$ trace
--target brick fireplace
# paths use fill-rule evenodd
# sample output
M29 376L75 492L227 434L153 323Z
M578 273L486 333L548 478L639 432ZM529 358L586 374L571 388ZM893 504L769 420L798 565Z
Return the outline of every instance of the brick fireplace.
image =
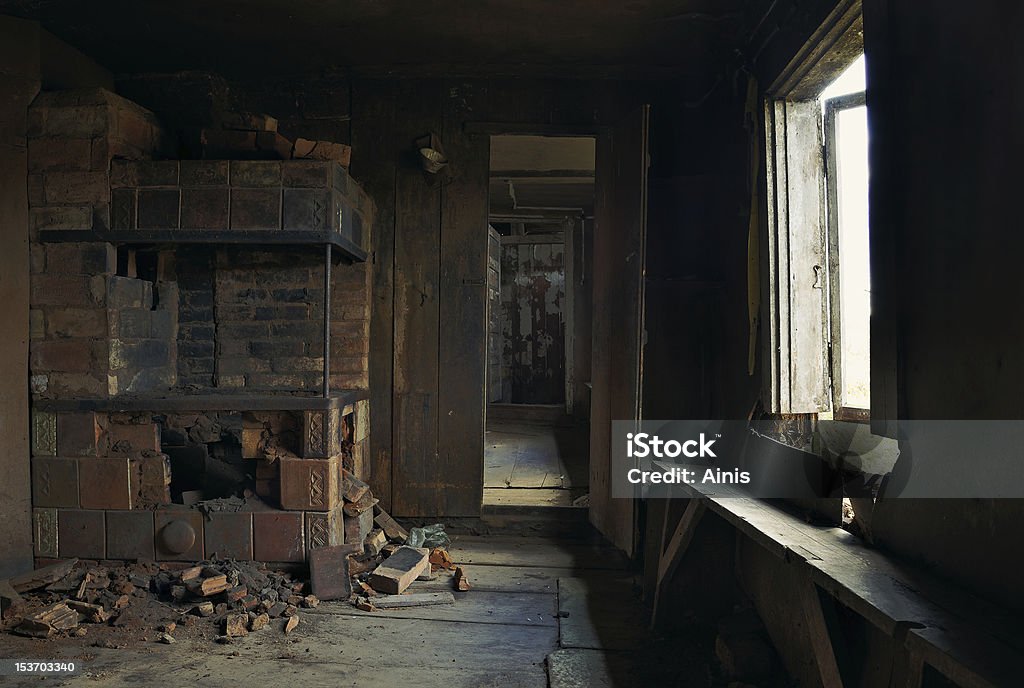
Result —
M372 523L373 509L349 517L342 509L341 485L348 475L367 479L369 278L365 263L370 244L374 205L337 162L284 160L168 160L173 147L152 113L105 90L41 93L30 110L29 145L32 277L30 364L33 411L32 464L34 537L36 558L137 559L192 561L215 556L278 562L303 562L313 547L363 540Z

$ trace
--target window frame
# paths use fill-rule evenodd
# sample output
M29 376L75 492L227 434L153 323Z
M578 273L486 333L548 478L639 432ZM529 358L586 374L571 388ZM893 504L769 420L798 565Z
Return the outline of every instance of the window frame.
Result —
M867 106L866 91L860 91L823 100L824 147L823 151L827 214L826 219L828 280L829 284L828 296L826 300L828 316L827 341L833 419L860 422L870 422L870 409L846 405L843 396L841 303L840 294L841 265L839 237L837 134L836 119L839 112Z

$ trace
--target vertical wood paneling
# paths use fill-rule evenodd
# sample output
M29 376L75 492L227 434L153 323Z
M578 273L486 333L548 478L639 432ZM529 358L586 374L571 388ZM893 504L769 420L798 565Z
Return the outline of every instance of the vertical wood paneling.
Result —
M484 136L469 136L463 132L463 121L472 117L486 93L486 87L449 81L446 88L445 123L442 138L450 161L449 178L443 190L441 232L441 279L439 375L442 382L439 392L438 446L439 468L449 485L443 492L443 510L432 513L453 516L478 516L481 508L483 479L484 392L485 387L488 209L489 139Z
M415 140L431 132L440 132L442 124L441 90L437 82L405 80L398 83L397 104L402 113L391 133L398 151L395 191L394 340L394 389L392 509L398 516L443 515L448 476L438 465L438 423L440 288L441 177L425 174L419 165L414 146Z
M397 145L394 133L397 104L397 82L362 80L353 84L353 93L351 134L354 151L351 172L375 202L376 212L371 234L372 248L372 294L370 334L372 348L369 358L370 412L370 484L383 509L391 510L392 501L392 411L394 348L394 307L395 205Z

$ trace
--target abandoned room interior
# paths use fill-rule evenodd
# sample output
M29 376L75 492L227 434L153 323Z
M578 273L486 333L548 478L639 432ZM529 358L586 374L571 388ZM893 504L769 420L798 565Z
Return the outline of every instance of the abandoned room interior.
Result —
M0 0L0 675L4 685L239 685L292 680L304 686L594 686L990 688L1024 684L1022 489L1017 487L1024 407L1024 319L1012 315L1023 299L1016 152L1022 150L1023 11L1012 3L878 0L671 0L442 3L184 0L175 4ZM680 437L672 462L633 451L655 431Z

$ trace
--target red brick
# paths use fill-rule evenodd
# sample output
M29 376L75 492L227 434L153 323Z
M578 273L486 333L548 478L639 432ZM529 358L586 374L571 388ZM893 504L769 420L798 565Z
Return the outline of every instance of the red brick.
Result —
M111 423L108 428L110 452L112 454L137 455L145 451L160 452L159 427L154 423L133 424L119 423Z
M106 534L105 521L105 511L100 511L58 509L58 549L60 557L65 558L77 557L87 559L106 559L105 538Z
M254 512L253 519L254 557L257 561L272 562L303 562L305 554L303 513L299 512Z
M215 555L221 558L230 558L238 560L253 560L253 525L252 512L230 512L210 513L208 520L204 525L205 533L205 547L207 556L211 557Z
M79 490L81 506L86 509L113 509L128 510L133 508L130 478L130 467L128 458L87 458L79 460Z
M97 360L94 354L98 347L96 341L88 339L38 341L31 346L30 366L33 371L52 371L86 373L94 369Z
M33 507L52 507L75 508L79 507L79 478L77 460L68 458L36 457L31 460L32 470Z
M203 518L200 512L187 509L162 509L155 512L156 552L158 561L199 561L204 559L204 547ZM177 534L190 531L194 537L192 545L182 551L177 547L171 547L172 540L171 533Z
M87 412L65 412L57 415L57 446L59 455L72 457L87 456L95 457L104 455L106 450L106 437L101 419L96 413Z
M107 559L155 559L154 532L154 512L143 510L106 512L106 523Z
M330 459L300 459L284 458L280 459L281 507L288 510L330 511L340 503L338 457Z

